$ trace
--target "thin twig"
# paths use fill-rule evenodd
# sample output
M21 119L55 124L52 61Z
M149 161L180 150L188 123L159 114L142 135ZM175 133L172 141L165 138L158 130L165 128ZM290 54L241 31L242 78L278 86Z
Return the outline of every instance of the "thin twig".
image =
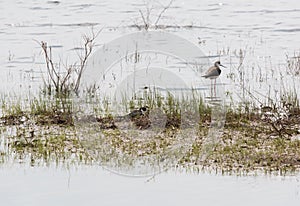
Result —
M141 15L144 25L144 26L147 31L149 27L148 23L149 25L149 22L146 22L146 20L144 16L144 15L140 9L139 12Z
M158 16L158 18L156 20L154 25L157 26L157 25L163 14L167 9L169 9L172 4L174 0L170 0L169 4L165 7L163 9Z
M50 56L49 58L47 43L42 41L43 42L39 43L42 48L42 50L43 50L46 62L47 70L50 78L56 89L59 87L59 76L57 72L56 71L55 67L51 58ZM51 48L50 51L51 53Z
M82 74L86 65L88 58L91 54L94 44L94 40L95 40L102 30L102 29L95 34L93 30L92 31L92 37L84 36L84 42L85 40L84 47L84 55L80 57L81 62L80 63L80 69L79 69L77 78L75 83L74 90L75 93L78 93L79 88L80 84L80 79L81 81Z
M59 72L60 65L56 66L55 65L52 59L52 54L51 47L48 47L46 42L39 42L35 40L41 47L44 54L46 65L48 76L49 78L48 83L49 87L54 86L57 93L67 93L72 90L77 94L78 92L83 71L86 65L88 59L92 52L95 40L102 30L102 29L95 34L92 29L92 36L88 37L87 35L83 36L84 46L84 50L82 55L79 55L80 65L78 69L76 69L76 63L72 65L68 66L64 66L66 72ZM73 75L77 76L74 80Z

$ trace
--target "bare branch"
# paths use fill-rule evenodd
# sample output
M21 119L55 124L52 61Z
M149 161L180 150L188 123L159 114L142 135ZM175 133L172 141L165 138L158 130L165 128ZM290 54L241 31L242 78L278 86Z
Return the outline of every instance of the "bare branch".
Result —
M53 85L57 93L58 94L63 93L61 94L66 94L72 91L78 93L81 77L89 56L91 55L94 45L95 38L99 35L102 29L95 34L92 28L92 33L91 37L84 35L83 38L84 43L83 47L83 51L81 55L79 55L80 63L77 70L77 64L69 65L71 66L63 65L66 71L60 71L61 66L59 63L56 67L52 59L52 54L51 47L48 47L46 42L40 42L36 41L41 47L44 54L46 65L48 75L49 79L48 86L52 86ZM60 60L60 64L61 62L63 60Z
M44 53L45 59L46 61L47 71L51 80L55 87L56 88L58 88L59 81L59 76L57 72L56 71L55 67L51 58L48 53L48 50L47 43L42 41L40 44L40 46L41 46ZM51 50L50 48L50 52L51 54ZM56 80L57 78L58 80Z
M84 55L80 57L81 62L80 63L80 67L79 69L77 78L75 83L74 90L75 93L78 93L79 88L80 84L80 82L85 66L87 62L88 57L91 55L95 40L102 30L102 29L95 34L93 30L92 31L92 37L88 37L86 34L83 38L84 42Z
M163 9L158 16L158 18L156 20L154 25L157 26L157 25L163 14L167 9L169 9L172 4L174 0L170 0L170 1L167 6L163 8Z
M140 12L144 25L144 26L147 31L149 27L148 23L150 22L146 22L146 20L144 16L144 15L141 10L138 11Z

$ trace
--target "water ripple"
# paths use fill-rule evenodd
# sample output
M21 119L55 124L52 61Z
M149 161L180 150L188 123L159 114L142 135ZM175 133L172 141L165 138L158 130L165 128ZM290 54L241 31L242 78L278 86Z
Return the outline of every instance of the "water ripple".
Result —
M29 9L34 10L50 10L52 8L39 7L32 7Z
M290 33L296 32L300 32L300 28L294 28L290 29L276 29L272 31L279 32L292 32Z
M269 10L263 9L265 10L247 10L233 11L233 13L289 13L296 12L300 12L300 9L296 9L280 10Z
M61 3L62 2L55 0L51 0L53 1L47 1L48 4L53 4L57 5Z

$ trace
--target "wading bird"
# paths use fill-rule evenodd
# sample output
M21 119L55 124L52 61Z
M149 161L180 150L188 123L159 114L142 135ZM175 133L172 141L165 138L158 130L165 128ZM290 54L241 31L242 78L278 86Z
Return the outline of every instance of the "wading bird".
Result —
M221 64L220 61L216 61L214 64L214 66L210 67L202 77L207 78L209 78L211 81L211 94L213 89L212 88L213 84L212 86L212 82L214 79L214 91L216 95L216 78L218 78L220 76L221 72L220 66L225 67L223 68L227 68Z

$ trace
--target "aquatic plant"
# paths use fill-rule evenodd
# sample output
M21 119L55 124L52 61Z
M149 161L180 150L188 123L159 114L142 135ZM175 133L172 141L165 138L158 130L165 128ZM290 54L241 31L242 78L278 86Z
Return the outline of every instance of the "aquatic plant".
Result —
M140 10L139 11L142 22L142 25L136 22L134 26L140 30L145 29L146 31L153 27L153 28L157 29L159 28L163 28L163 26L158 24L163 16L164 13L170 8L173 3L174 0L170 0L168 4L165 6L164 7L161 3L160 6L162 7L160 11L159 11L157 15L155 15L153 14L154 6L149 2L146 3L144 11ZM155 17L156 16L156 19Z
M41 47L44 54L47 71L47 77L44 83L44 88L47 93L52 94L52 90L54 89L55 94L59 96L60 95L64 95L69 96L71 92L78 93L80 82L84 68L87 62L88 58L91 54L94 46L94 42L97 37L101 31L101 30L95 34L92 29L92 36L84 35L83 38L83 52L78 54L79 56L79 64L75 63L68 65L64 66L64 68L59 68L64 64L59 63L55 63L53 59L53 54L51 47L52 46L48 46L47 42L41 41L41 43L38 42Z
M295 76L299 76L300 74L300 53L298 52L299 53L294 53L294 56L290 57L287 55L286 54L287 68L287 72Z

